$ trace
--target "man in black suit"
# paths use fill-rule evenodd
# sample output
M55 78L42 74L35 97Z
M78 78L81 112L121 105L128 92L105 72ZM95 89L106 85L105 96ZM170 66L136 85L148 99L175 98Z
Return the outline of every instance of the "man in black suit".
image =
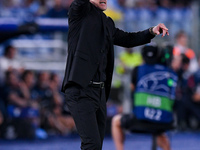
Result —
M113 45L116 45L126 47L132 47L144 44L149 43L154 36L161 33L165 36L165 34L169 35L168 30L163 23L140 32L132 33L125 32L115 27L114 21L102 12L107 9L107 0L74 0L71 5L69 11L69 20L68 43L68 55L66 69L61 91L64 92L66 96L66 102L73 117L79 134L81 138L81 150L101 150L102 148L103 140L105 132L106 114L106 102L108 98L110 90L114 64L114 50Z

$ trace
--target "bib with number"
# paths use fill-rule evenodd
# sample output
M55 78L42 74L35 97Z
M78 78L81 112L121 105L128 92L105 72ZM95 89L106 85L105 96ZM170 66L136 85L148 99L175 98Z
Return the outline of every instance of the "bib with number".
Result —
M155 122L165 123L169 123L173 121L173 108L175 96L175 90L177 82L177 77L176 75L171 69L161 65L143 65L138 67L136 89L134 95L134 102L133 100L134 107L133 111L137 119L143 120L147 120Z

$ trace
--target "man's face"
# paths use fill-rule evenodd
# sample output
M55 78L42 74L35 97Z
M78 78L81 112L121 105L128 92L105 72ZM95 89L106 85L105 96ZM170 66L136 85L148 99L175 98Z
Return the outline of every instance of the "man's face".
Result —
M90 2L98 8L103 11L107 9L107 0L90 0Z

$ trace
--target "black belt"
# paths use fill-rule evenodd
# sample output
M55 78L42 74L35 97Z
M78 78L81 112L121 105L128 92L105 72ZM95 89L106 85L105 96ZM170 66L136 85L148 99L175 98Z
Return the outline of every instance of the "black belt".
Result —
M104 82L98 82L90 81L89 86L99 88L104 88Z

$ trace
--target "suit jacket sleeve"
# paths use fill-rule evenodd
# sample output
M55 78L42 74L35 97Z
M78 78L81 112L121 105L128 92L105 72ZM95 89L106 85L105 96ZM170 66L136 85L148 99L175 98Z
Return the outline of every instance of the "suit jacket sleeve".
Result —
M132 47L142 45L150 42L152 38L156 37L150 33L148 29L143 31L137 32L124 32L124 31L117 28L116 29L114 36L114 44L120 46L125 47L129 47L127 48Z
M130 47L132 47L142 45L150 42L152 38L156 37L150 33L149 30L149 29L143 31L137 32L126 32L120 29L116 28L113 20L109 17L108 18L108 27L111 31L113 33L112 36L113 41L114 45L116 45L129 48Z

